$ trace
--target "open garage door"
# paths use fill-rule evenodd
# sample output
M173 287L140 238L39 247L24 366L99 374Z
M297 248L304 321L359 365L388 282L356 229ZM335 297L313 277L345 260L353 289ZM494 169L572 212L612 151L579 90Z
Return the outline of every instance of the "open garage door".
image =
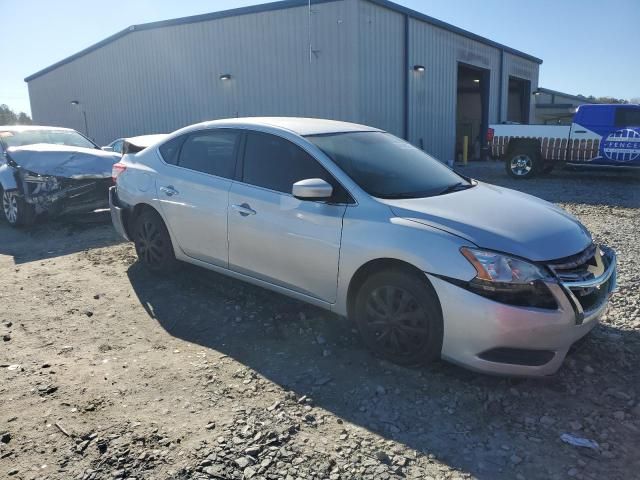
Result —
M464 137L468 138L468 160L481 160L481 148L483 140L486 136L488 125L489 97L489 85L490 79L489 70L460 63L458 64L457 87L456 136L455 157L456 161L461 161L463 157Z
M511 76L509 78L508 101L508 108L507 121L525 124L529 123L531 88L531 81L523 79Z

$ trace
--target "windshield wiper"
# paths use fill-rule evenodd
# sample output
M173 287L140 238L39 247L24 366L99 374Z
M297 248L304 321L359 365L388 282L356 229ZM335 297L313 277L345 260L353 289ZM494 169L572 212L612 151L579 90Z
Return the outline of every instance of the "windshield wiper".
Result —
M444 189L437 194L438 195L442 195L453 192L467 189L472 187L476 185L472 183L467 183L459 182L457 183L449 186Z

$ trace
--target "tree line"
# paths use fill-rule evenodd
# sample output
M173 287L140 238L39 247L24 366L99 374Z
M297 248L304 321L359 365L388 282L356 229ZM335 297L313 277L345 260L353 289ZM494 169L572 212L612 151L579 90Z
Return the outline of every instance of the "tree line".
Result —
M32 125L32 120L30 116L24 112L16 113L9 107L5 104L0 104L0 125Z

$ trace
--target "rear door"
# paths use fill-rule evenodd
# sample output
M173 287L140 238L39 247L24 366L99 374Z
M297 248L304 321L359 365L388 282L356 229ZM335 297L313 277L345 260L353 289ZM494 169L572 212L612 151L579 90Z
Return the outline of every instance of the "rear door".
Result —
M169 228L180 248L187 256L219 266L228 267L227 211L228 197L236 164L240 135L236 130L219 128L196 131L168 142L160 147L160 153L165 161L159 169L156 185L158 198Z
M240 181L233 184L229 198L229 268L236 271L330 303L335 302L343 217L350 199L346 191L309 153L288 140L271 134L252 132L246 134L244 156L241 164ZM322 178L334 186L334 197L328 201L304 201L296 199L291 193L293 183L307 178Z

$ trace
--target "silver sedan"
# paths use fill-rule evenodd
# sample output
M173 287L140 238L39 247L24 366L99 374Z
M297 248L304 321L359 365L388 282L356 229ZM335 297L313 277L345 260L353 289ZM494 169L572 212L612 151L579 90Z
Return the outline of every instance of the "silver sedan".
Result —
M182 260L303 300L354 320L366 345L377 355L402 365L415 365L442 358L478 371L510 375L547 375L557 371L571 345L596 325L616 287L616 256L610 248L595 244L586 228L562 209L532 196L472 180L458 174L414 146L379 129L337 121L297 118L249 118L213 121L186 127L139 153L126 155L112 169L116 184L109 193L114 228L134 242L140 262L154 272L165 273L175 268Z

